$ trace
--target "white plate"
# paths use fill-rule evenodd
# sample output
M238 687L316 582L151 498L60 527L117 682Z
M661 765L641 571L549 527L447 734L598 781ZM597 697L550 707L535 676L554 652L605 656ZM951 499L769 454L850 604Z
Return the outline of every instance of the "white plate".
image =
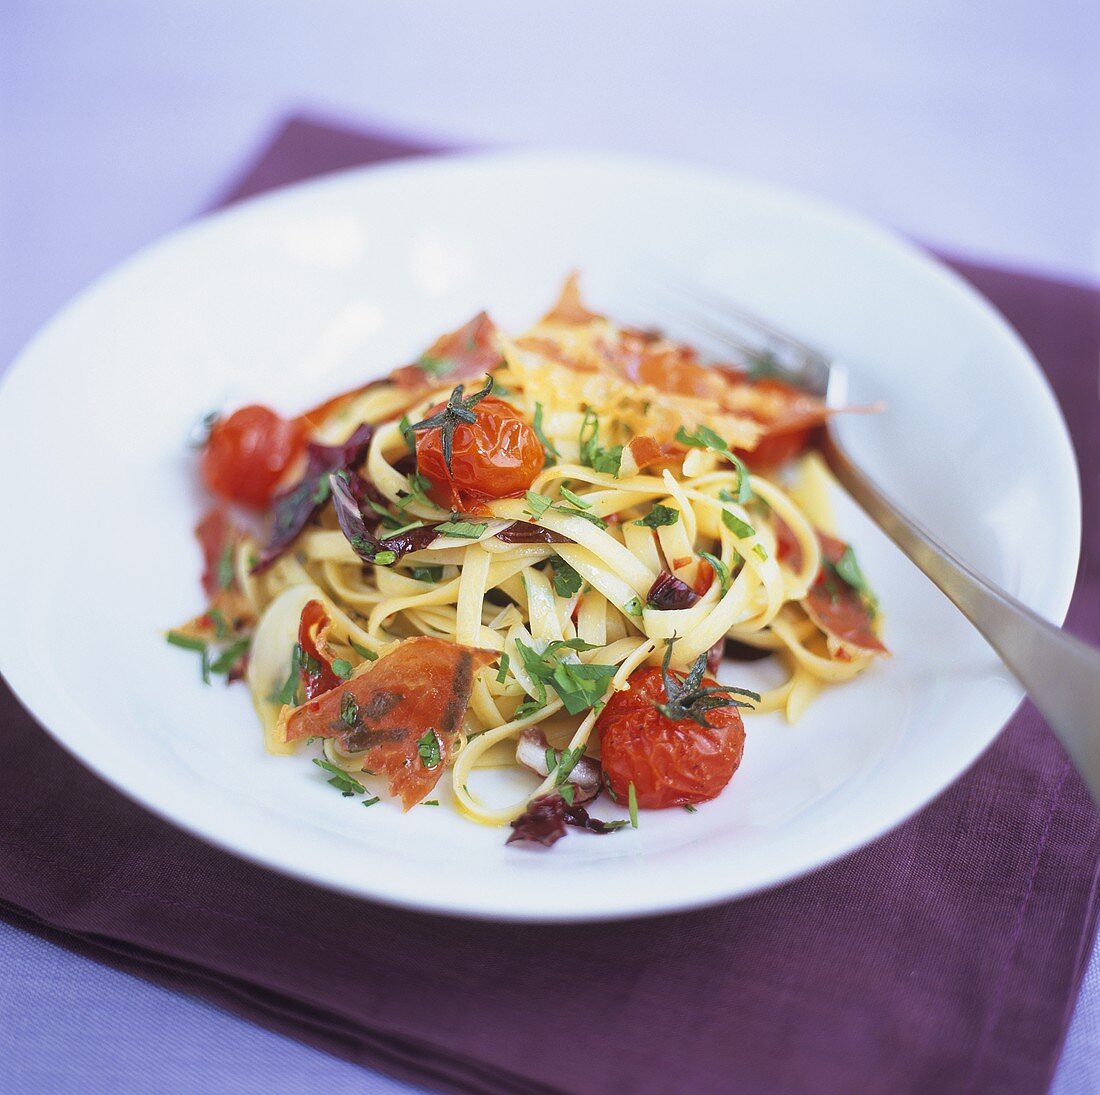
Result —
M255 399L292 411L398 364L482 307L515 328L544 310L564 272L578 266L596 306L624 308L632 273L658 256L843 357L853 370L856 400L885 399L888 412L843 423L854 456L955 549L1049 619L1061 621L1070 598L1079 542L1079 483L1064 425L1035 362L995 312L954 276L893 235L817 201L733 177L608 156L512 153L448 157L342 174L272 195L192 225L122 266L65 309L27 348L0 390L0 509L6 521L0 544L0 667L21 698L57 739L97 773L151 809L211 842L273 868L364 897L434 911L509 919L584 920L658 913L737 897L803 873L875 838L931 800L990 744L1022 693L974 631L850 504L839 515L883 601L893 660L824 695L794 729L774 717L751 719L744 763L722 798L697 812L644 813L641 829L603 838L574 833L548 853L504 846L504 832L471 824L447 809L361 808L335 794L307 759L267 757L244 689L200 686L194 657L164 644L160 631L198 608L198 553L190 533L202 503L184 438L207 408Z

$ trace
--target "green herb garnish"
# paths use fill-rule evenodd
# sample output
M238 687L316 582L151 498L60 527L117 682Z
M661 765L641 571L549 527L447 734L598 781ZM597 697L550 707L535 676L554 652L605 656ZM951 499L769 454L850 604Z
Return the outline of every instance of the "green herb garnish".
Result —
M700 551L700 555L713 569L719 581L720 585L721 594L723 597L730 587L731 581L730 570L722 560L709 552Z
M558 555L551 559L552 583L555 593L559 596L567 598L574 596L582 588L583 580L580 574L567 562Z
M342 769L322 758L313 758L313 763L326 772L331 773L332 777L327 782L341 792L344 797L351 797L356 794L366 794L366 789L362 783L355 779Z
M168 643L181 648L201 652L207 650L207 644L204 640L188 636L176 631L169 631L166 637Z
M348 644L359 656L368 661L372 661L377 660L378 654L374 651L357 643L348 636Z
M452 363L449 359L434 357L424 354L414 364L419 368L432 379L440 379L452 370Z
M681 425L674 438L681 443L692 447L709 448L719 453L737 469L739 481L736 501L743 505L748 502L752 495L749 471L741 459L735 455L724 440L713 430L702 424L689 434Z
M638 617L642 615L643 610L643 606L640 598L635 597L622 606L624 612L628 615Z
M680 519L680 510L660 504L656 504L644 518L634 521L635 525L653 528L668 526L675 524Z
M484 534L488 526L486 522L453 521L443 522L436 526L436 530L439 535L443 535L469 539L477 539Z
M546 452L544 467L548 467L554 464L556 459L560 459L560 453L553 444L546 436L543 429L543 405L536 401L532 426L537 437Z
M344 659L335 659L332 663L332 671L341 679L346 680L350 678L353 668L350 662Z
M500 663L495 678L496 682L501 684L505 683L510 663L510 656L506 652L501 655Z
M340 722L349 729L357 729L361 724L359 707L355 697L351 692L344 692L341 699L340 712Z
M433 769L440 764L442 757L439 739L434 730L430 729L418 740L417 749L419 757L426 768Z
M634 783L630 782L628 786L628 809L631 827L635 829L639 828L638 821L638 808L637 797Z
M619 445L608 448L601 447L598 440L599 420L593 411L587 410L583 418L580 433L580 462L591 467L598 472L618 477L621 465L623 446Z
M723 524L740 539L745 539L756 535L756 529L744 521L728 510L723 510L722 515Z
M413 568L412 575L413 579L425 583L438 583L442 577L443 571L442 566L418 566Z
M249 648L251 641L247 636L231 644L222 651L209 665L210 672L216 674L226 674L235 666L239 659Z
M290 671L283 685L268 697L271 702L286 706L296 706L299 687L299 672L303 652L299 644L295 644L292 650L290 665Z
M232 544L227 544L219 556L217 571L217 579L219 587L223 590L228 590L233 584L235 576L234 557L234 548Z
M586 510L591 509L592 503L582 498L565 486L561 486L559 489L561 496L569 502L575 507Z
M534 492L526 491L525 498L528 508L526 512L537 522L552 504L552 500Z
M519 641L515 642L527 672L535 683L538 708L546 704L546 684L558 694L569 714L575 715L589 709L601 699L616 671L615 666L565 662L558 656L562 650L586 650L592 648L581 640L550 643L541 654Z

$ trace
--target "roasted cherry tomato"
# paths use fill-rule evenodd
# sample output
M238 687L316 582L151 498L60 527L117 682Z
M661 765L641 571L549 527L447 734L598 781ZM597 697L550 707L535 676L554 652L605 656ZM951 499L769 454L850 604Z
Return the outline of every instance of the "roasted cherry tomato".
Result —
M453 428L452 458L449 469L443 455L443 427L435 426L416 433L417 469L433 483L428 495L439 505L468 513L483 513L485 501L522 496L545 465L545 453L534 430L509 403L490 395L480 400L473 409L477 419L473 423L459 422ZM428 412L427 419L443 412L447 405L441 403Z
M647 666L631 674L629 690L613 693L597 721L601 744L601 762L608 785L620 802L626 802L633 783L638 807L654 809L698 803L715 798L728 783L742 759L745 737L742 719L736 705L711 708L705 714L709 728L690 718L672 721L654 705L669 701L661 669ZM703 678L703 686L715 687L715 681ZM685 675L674 671L670 674L681 682Z
M229 416L215 422L203 451L201 467L204 480L213 493L226 500L261 509L268 504L282 476L305 449L307 431L300 421L288 421L264 406L251 405L239 409Z

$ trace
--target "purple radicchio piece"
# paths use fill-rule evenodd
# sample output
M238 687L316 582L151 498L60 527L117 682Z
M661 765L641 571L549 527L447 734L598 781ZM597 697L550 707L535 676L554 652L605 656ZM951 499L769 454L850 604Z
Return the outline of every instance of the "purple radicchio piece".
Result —
M273 522L269 539L252 571L257 574L271 566L287 550L329 498L330 490L329 478L334 472L352 467L362 461L375 431L370 424L364 423L342 445L328 446L311 443L307 446L307 465L302 477L297 484L277 495L272 502Z
M655 580L647 594L647 603L649 607L660 610L680 610L690 608L700 600L699 595L688 585L668 571L662 571Z
M502 542L513 544L548 543L574 543L571 539L548 528L523 521L517 521L502 529L496 534L496 538Z
M376 530L379 519L373 510L365 515L362 502L375 500L365 488L371 486L354 472L345 469L330 476L330 487L334 510L342 532L354 550L365 562L386 565L390 565L409 553L425 548L436 540L436 525L420 525L383 538L376 538L371 534Z
M629 823L624 821L607 823L592 817L584 807L578 804L569 805L556 791L534 799L523 813L511 823L512 832L505 843L522 842L536 843L549 847L566 834L568 825L601 835L617 831Z

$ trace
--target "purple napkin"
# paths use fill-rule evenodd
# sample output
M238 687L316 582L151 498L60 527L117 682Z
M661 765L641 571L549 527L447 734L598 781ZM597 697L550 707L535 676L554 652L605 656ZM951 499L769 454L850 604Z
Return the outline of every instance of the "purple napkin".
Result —
M613 925L536 927L450 921L366 904L269 873L179 833L108 788L60 750L0 685L5 752L0 771L0 908L10 920L132 972L193 992L333 1053L439 1088L481 1092L1040 1092L1048 1088L1096 927L1100 824L1081 783L1036 712L1026 704L978 764L916 818L871 846L792 884L738 903L671 917ZM1080 635L1100 641L1100 417L1094 373L1100 346L1100 293L1082 287L953 262L1007 315L1041 360L1070 422L1085 487L1085 555L1069 624ZM291 120L226 200L332 169L425 151L402 142Z

